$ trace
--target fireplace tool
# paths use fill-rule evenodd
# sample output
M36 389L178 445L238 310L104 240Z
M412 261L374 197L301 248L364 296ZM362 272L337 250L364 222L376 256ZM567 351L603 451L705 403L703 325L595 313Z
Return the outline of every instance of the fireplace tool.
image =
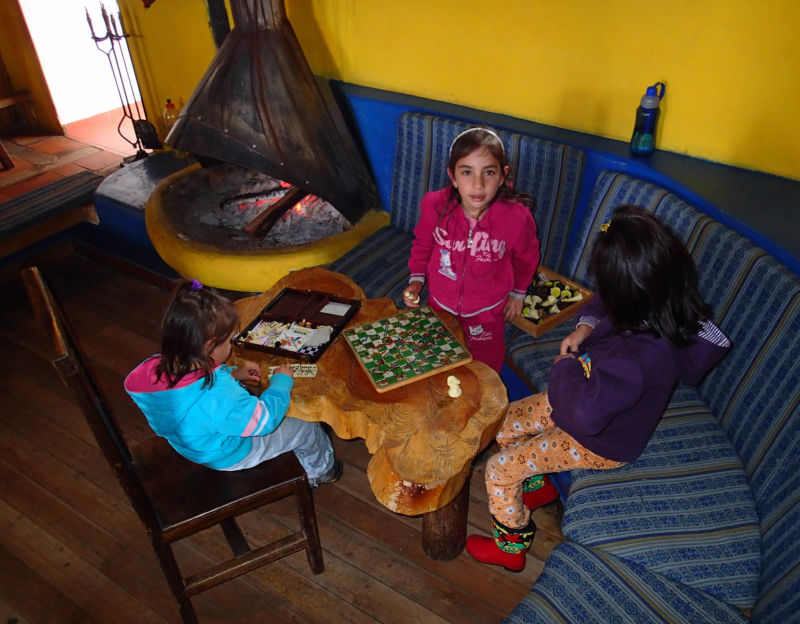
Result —
M105 35L101 36L96 35L88 9L85 12L92 38L96 46L108 59L123 111L123 115L117 127L118 134L136 150L136 155L125 160L139 160L148 156L144 149L159 149L163 146L157 135L155 127L143 115L136 95L137 91L128 66L127 55L120 49L121 41L125 40L126 47L129 34L125 32L121 16L118 12L116 20L106 9L101 3L100 9L103 22L105 26ZM123 125L126 120L130 120L135 133L135 140L129 139L123 131Z

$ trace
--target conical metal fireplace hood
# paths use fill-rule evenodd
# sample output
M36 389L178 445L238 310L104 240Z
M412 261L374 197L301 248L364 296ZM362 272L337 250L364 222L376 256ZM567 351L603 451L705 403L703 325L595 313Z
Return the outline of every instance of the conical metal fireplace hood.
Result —
M286 16L283 0L230 0L234 26L175 123L165 142L172 147L195 155L242 166L288 182L329 202L352 223L357 222L364 213L379 206L374 184L334 101L323 96Z

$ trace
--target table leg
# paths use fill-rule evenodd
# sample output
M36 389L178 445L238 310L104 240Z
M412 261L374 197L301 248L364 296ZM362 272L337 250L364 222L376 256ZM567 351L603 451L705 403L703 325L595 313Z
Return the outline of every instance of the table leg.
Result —
M436 560L451 560L457 557L463 550L466 542L468 507L469 503L470 476L468 475L461 490L452 501L445 506L437 510L423 514L422 539L423 549L427 555Z

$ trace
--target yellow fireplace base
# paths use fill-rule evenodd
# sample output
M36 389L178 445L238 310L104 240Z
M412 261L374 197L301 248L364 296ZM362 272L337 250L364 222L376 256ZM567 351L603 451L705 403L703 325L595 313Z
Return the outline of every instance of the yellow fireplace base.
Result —
M173 175L161 182L152 193L145 208L145 221L148 234L154 247L163 260L178 273L188 278L194 278L206 285L231 291L250 292L263 292L291 270L327 264L338 258L374 232L389 223L389 214L382 210L373 210L367 213L349 230L303 245L255 250L240 250L222 249L204 242L189 240L178 233L163 210L161 198Z

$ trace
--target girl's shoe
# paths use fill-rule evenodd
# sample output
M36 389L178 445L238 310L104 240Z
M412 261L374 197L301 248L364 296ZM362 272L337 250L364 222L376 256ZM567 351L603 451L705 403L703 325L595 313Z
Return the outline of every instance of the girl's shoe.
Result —
M559 497L559 493L557 489L546 475L536 475L526 479L523 483L523 501L525 506L532 510L536 509L555 500Z
M466 550L473 558L481 562L493 565L499 565L512 572L520 572L525 568L527 551L530 547L536 529L532 519L526 528L516 529L506 527L492 517L494 538L475 535L468 537L466 543Z
M315 488L321 485L334 483L340 479L343 473L343 466L342 462L336 459L331 469L325 474L313 479L309 479L309 483L310 487Z

